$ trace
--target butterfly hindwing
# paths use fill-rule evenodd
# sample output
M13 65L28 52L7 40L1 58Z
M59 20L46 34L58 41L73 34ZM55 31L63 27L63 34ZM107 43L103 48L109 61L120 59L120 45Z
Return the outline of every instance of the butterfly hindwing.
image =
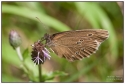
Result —
M108 35L108 31L106 30L97 29L99 30L92 30L86 29L84 30L72 31L68 31L54 34L50 36L51 40L52 41L48 44L53 44L51 45L47 45L60 57L61 57L65 58L70 61L79 60L80 60L85 57L90 57L88 56L96 52L97 49L98 51L98 48L102 42L106 39L107 39Z

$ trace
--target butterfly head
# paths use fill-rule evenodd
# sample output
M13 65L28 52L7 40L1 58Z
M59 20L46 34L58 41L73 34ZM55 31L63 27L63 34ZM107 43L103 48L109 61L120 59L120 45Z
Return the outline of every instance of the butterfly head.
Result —
M46 43L52 42L51 41L50 35L46 33L44 36L44 37L41 38L41 42L42 41L46 40Z
M44 36L44 40L46 40L50 38L50 35L46 33Z

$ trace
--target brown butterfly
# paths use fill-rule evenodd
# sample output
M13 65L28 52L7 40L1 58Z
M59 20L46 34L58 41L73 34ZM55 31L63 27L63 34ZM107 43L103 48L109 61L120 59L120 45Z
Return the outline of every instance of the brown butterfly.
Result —
M46 40L46 42L45 46L47 46L53 50L51 51L53 51L60 57L62 57L70 61L79 60L80 60L85 57L89 57L91 54L95 53L98 48L102 42L108 38L109 36L109 34L107 30L99 29L84 29L84 30L68 31L57 33L51 35L47 34L46 33L41 41Z

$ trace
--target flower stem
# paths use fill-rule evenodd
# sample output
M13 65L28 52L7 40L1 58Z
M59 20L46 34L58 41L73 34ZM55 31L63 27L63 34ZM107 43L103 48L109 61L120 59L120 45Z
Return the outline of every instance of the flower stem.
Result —
M40 68L42 68L40 64L38 65L39 75L39 82L42 82L42 69Z
M23 59L20 49L20 47L18 47L17 46L16 51L21 61L23 61Z
M21 66L28 75L29 70L25 63L24 62L23 57L20 50L20 47L17 47L16 50L17 53L20 60L21 60L22 64Z

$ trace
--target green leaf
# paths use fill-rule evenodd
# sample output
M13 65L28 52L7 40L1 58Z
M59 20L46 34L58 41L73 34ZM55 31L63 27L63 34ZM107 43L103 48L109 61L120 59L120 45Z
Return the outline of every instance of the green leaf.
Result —
M6 74L2 74L2 82L24 82L24 81L18 78L11 75Z
M2 13L6 13L13 14L28 18L32 20L38 21L40 21L35 18L38 17L39 17L42 22L57 30L59 31L63 31L70 30L70 28L64 24L54 18L47 15L42 12L31 10L25 7L21 7L8 5L2 4Z
M120 28L118 27L122 28L123 26L123 15L121 10L117 3L118 2L102 2L104 3L100 2L98 4L105 10L108 15L113 21L113 23L115 28Z
M38 10L36 11L41 11L45 13L45 11L43 7L40 7L43 5L38 2L14 2L18 5L21 6L26 7L35 11Z
M24 50L23 55L24 60L29 56L29 52L28 48Z
M67 76L68 74L64 72L60 71L54 71L56 72L51 72L46 75L42 75L44 76L44 80L52 80L54 77L59 76Z
M88 66L79 70L79 71L75 73L70 77L63 82L71 82L77 79L81 76L88 72L100 61L101 57L99 58L98 59L98 60L93 63L92 63Z

